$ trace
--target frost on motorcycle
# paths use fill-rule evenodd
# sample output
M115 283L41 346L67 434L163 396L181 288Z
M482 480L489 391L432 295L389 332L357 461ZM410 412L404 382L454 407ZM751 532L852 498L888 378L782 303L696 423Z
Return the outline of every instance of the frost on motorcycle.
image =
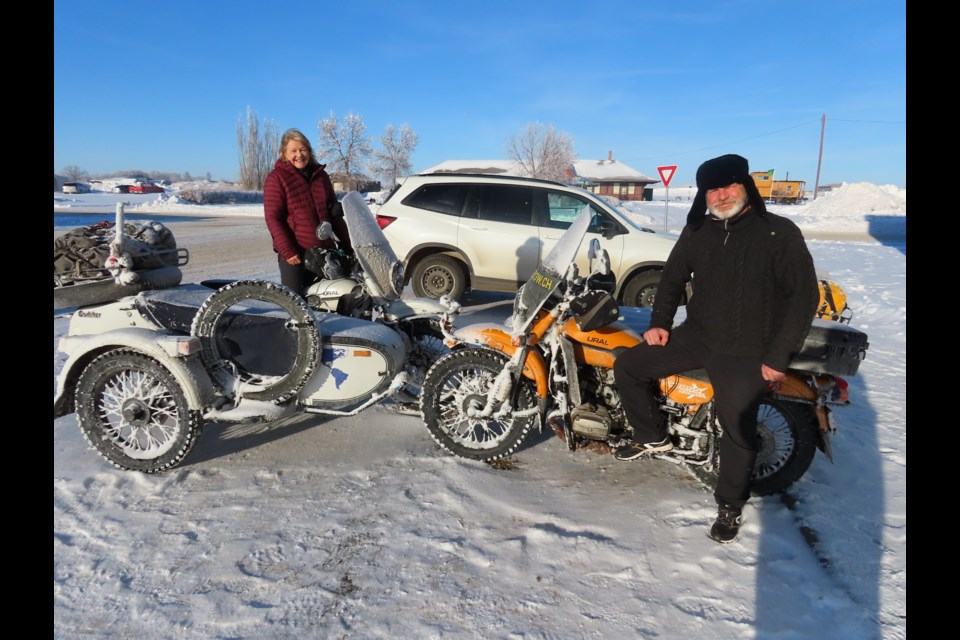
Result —
M299 412L344 416L354 414L388 399L398 407L415 405L425 371L447 348L442 344L460 305L432 300L402 299L403 269L360 195L349 193L343 203L355 255L350 273L334 274L352 298L348 306L327 298L331 306L307 304L311 292L295 292L275 282L246 280L222 282L215 292L202 284L189 284L125 297L108 304L80 308L71 317L68 335L60 340L59 350L69 356L57 378L54 418L75 412L85 438L100 455L119 468L154 473L176 468L192 450L206 423L270 423ZM327 291L327 280L315 284Z
M613 290L608 254L594 238L585 265L574 260L594 213L587 207L563 234L544 261L516 295L513 314L506 324L473 324L454 331L450 352L436 360L424 379L419 408L431 437L450 454L489 462L515 453L533 428L549 427L570 451L584 450L607 454L631 441L631 428L627 424L613 376L613 363L619 354L642 341L641 333L649 323L649 309L618 309L608 292ZM868 347L866 334L849 326L849 313L846 323L817 318L804 345L783 382L772 385L759 407L757 430L760 447L752 478L752 491L756 496L782 492L805 474L818 449L832 461L831 437L838 429L832 410L849 404L847 383L841 376L855 375ZM719 467L718 444L724 433L715 416L713 388L703 369L661 379L659 406L675 448L653 456L681 461L701 480L714 487Z

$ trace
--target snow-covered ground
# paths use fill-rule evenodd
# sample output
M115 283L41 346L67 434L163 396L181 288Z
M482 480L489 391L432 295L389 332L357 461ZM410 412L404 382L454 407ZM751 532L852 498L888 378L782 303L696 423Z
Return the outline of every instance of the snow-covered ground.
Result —
M794 218L806 233L868 229L876 218L902 224L902 239L878 241L807 240L818 268L843 286L854 311L853 325L869 334L870 348L857 376L849 378L851 406L835 411L840 430L833 440L834 464L819 452L809 472L791 489L788 501L770 497L749 502L742 537L733 545L717 545L705 535L716 513L713 496L680 466L660 459L626 463L584 452L572 453L552 433L535 436L506 470L451 457L438 450L418 418L377 406L353 418L298 417L277 425L209 425L192 455L175 471L155 477L113 469L85 445L73 414L54 421L54 638L501 638L505 639L650 638L901 640L906 638L906 292L905 192L853 183L805 205L770 207ZM134 211L262 216L262 207L245 205L203 206L178 203L174 194L122 195ZM114 207L116 194L54 194L54 208ZM491 297L485 306L466 310L462 322L504 319L510 310L506 297ZM664 226L664 202L626 204L624 208L653 229ZM669 203L668 228L679 231L690 203ZM67 317L54 313L54 345L67 329ZM234 277L272 277L259 263ZM64 362L54 353L54 377Z

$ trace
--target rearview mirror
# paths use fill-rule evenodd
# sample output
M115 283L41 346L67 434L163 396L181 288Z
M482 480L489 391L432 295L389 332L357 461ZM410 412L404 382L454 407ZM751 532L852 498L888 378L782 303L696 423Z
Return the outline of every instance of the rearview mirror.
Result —
M339 240L335 234L329 221L324 221L317 227L316 234L317 238L322 241L332 239L339 243Z
M588 249L588 258L591 262L597 258L600 252L601 248L598 238L591 238Z
M588 256L588 273L593 273L593 263L599 256L601 252L601 247L598 239L592 237L588 245L587 258Z

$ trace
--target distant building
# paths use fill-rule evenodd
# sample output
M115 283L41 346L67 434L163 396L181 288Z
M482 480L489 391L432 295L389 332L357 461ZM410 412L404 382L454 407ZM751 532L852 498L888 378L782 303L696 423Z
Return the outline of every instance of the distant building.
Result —
M612 151L608 151L608 158L604 160L581 160L575 161L572 170L571 182L576 183L576 180L588 181L593 184L582 184L583 188L602 196L610 196L627 201L649 200L652 195L652 190L646 199L643 194L648 185L659 183L657 179L647 176L627 165L613 159Z
M796 204L806 200L805 186L806 182L801 180L774 180L774 170L769 171L751 172L752 177L763 200L778 204L789 203Z
M581 187L602 196L610 196L623 200L643 200L645 191L649 185L661 182L613 159L609 150L607 160L577 160L567 170L567 182ZM525 177L526 175L514 160L448 160L418 173L469 173L511 175Z
M341 173L332 173L330 176L334 189L338 193L345 193L351 191L356 191L364 193L371 192L378 192L382 190L381 183L364 175L355 175L350 178L346 175Z

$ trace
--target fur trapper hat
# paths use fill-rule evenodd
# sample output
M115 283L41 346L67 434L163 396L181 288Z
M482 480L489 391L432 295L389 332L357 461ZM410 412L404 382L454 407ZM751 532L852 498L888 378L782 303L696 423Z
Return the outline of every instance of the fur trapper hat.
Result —
M729 154L708 160L701 164L696 173L697 193L687 217L687 224L698 229L702 224L707 212L706 195L708 190L727 186L734 183L738 183L744 186L751 208L759 215L764 215L766 210L763 200L749 171L748 161L744 157L734 154Z

